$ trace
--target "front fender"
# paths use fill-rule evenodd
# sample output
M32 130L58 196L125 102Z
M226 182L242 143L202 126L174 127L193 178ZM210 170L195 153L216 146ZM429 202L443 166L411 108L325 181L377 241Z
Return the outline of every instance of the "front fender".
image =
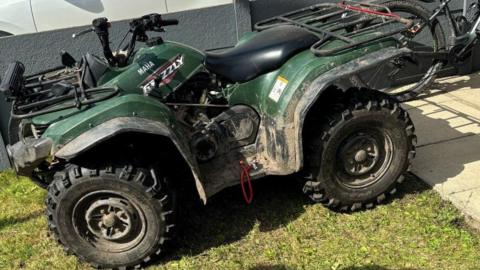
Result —
M119 117L105 122L87 131L63 146L60 150L55 153L56 157L67 160L73 159L92 148L118 135L131 132L157 135L169 138L174 144L182 156L189 166L195 179L196 185L200 197L206 204L206 194L200 178L200 172L196 160L191 152L187 142L184 138L180 136L179 132L174 130L163 122L155 121L147 119L135 117Z
M148 119L156 121L163 122L168 126L178 126L171 110L165 105L159 101L152 98L137 94L129 94L109 99L95 104L91 107L86 107L79 109L71 109L38 116L33 118L32 121L36 126L48 126L42 137L48 137L53 140L56 151L70 141L76 138L85 132L112 119L122 117L135 117Z
M51 138L53 145L52 151L56 157L67 160L71 159L109 139L125 132L135 132L163 136L169 138L174 144L189 166L195 179L198 192L202 200L206 203L206 195L201 181L201 177L197 162L190 150L190 148L181 126L176 120L171 110L164 104L152 98L136 94L130 94L117 97L101 102L90 108L80 109L75 109L39 116L32 119L33 124L48 126L41 138Z

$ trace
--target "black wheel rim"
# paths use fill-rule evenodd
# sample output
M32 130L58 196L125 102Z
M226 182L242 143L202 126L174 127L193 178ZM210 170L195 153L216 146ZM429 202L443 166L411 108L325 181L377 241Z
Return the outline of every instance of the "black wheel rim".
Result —
M77 233L84 239L101 251L113 253L125 252L134 248L140 243L145 236L146 230L146 224L145 215L141 208L139 207L124 195L117 192L107 190L88 193L81 198L76 204L73 209L72 222Z
M391 137L385 130L378 128L371 128L356 132L346 137L341 143L336 154L335 177L338 183L348 188L352 188L356 189L363 188L374 184L380 180L389 168L392 162L394 149Z

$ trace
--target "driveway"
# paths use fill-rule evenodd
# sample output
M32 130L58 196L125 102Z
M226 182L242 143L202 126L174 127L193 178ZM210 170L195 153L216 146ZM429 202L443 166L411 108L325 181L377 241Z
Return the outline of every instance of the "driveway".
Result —
M469 218L473 219L477 225L480 224L480 72L467 76L443 78L438 80L427 97L420 100L409 102L406 106L416 127L418 138L417 155L413 167L413 173L426 182L439 192L443 198L449 200Z

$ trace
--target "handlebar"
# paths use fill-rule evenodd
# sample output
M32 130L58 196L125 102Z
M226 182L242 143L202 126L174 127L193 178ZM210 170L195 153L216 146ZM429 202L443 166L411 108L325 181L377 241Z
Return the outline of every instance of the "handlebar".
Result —
M162 25L165 26L169 26L178 25L179 23L180 22L176 19L165 19L167 20L162 20Z
M122 66L127 63L135 48L135 44L138 40L144 42L148 40L147 31L163 32L164 31L163 27L167 26L178 25L179 21L175 19L168 19L164 20L160 14L149 14L137 19L132 20L130 23L130 33L132 33L132 37L129 45L127 49L127 53L125 58L115 57L110 49L109 34L108 28L112 27L107 18L100 18L93 20L91 27L78 33L72 34L73 39L91 32L95 32L99 38L102 45L105 58L106 58L111 66Z
M94 30L93 26L92 28L87 29L77 33L74 33L72 36L73 39L77 39L76 38L86 34L94 31Z
M178 20L174 19L170 19L164 20L160 14L154 14L149 14L137 19L135 19L130 22L131 32L135 33L136 32L140 34L144 34L144 32L149 31L155 31L162 32L164 26L178 25Z
M108 31L108 28L112 27L110 21L109 23L107 18L98 18L92 21L92 27L89 28L78 33L73 34L72 37L74 39L80 36L93 32L102 33Z

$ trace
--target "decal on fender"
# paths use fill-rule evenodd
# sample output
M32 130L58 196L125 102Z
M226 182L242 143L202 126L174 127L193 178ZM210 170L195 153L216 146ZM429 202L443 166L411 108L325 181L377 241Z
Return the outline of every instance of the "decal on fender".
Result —
M280 98L288 84L288 80L281 76L278 76L278 77L269 95L269 98L274 101L277 102L278 102Z
M143 75L152 69L155 65L152 61L149 61L146 63L141 67L136 71L142 76Z
M139 87L143 89L145 95L148 95L153 90L157 87L157 88L168 84L172 81L176 74L178 70L183 66L184 62L184 55L177 55L158 68L151 74L141 83Z

